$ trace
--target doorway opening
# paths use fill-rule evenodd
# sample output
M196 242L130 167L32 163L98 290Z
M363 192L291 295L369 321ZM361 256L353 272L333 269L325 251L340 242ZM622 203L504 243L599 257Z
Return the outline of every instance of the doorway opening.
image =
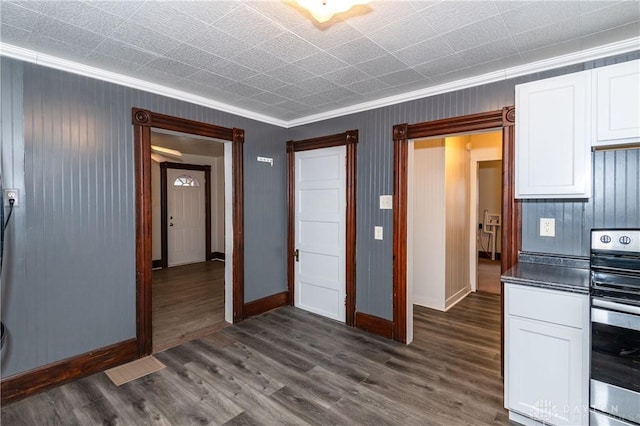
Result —
M393 249L394 253L393 264L393 339L405 343L410 343L413 338L413 284L410 274L408 251L409 198L410 170L412 163L409 158L410 148L410 141L421 139L446 137L447 135L498 130L501 134L503 156L502 179L502 237L501 272L505 271L515 264L520 246L520 204L516 202L514 195L514 159L513 155L515 112L514 107L506 107L500 110L409 125L403 124L395 125L393 129L394 151L394 192ZM468 252L469 246L461 249Z
M500 294L500 267L502 200L502 131L479 132L456 134L436 138L411 140L408 144L407 187L407 280L412 289L413 303L429 308L446 311L466 297L470 293L480 290Z
M132 121L134 132L136 203L136 335L139 357L151 354L153 349L152 283L153 249L153 226L151 138L153 128L156 132L202 137L224 142L224 197L225 201L224 226L224 318L226 322L240 322L244 317L244 255L243 156L244 130L228 128L132 108ZM204 256L209 258L209 250Z
M224 141L173 133L169 134L152 129L151 136L152 216L152 256L154 269L152 275L152 307L153 353L157 352L215 331L227 325L224 319L225 281L224 248L225 238L224 231L225 205Z

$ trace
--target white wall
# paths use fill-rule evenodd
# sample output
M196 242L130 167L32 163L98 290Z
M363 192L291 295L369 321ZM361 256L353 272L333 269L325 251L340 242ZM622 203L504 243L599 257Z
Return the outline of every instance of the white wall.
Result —
M479 224L483 223L485 209L490 213L501 213L502 187L502 160L496 160L494 161L483 161L478 163L478 212L477 219ZM480 236L481 246L478 250L485 250L489 251L489 234L480 231ZM500 235L501 229L496 236L496 252L501 253L501 239Z
M211 248L212 252L225 252L224 224L224 157L212 157L187 154L183 154L181 158L185 164L206 165L211 166L211 188L212 192L211 197ZM158 162L152 161L151 166L152 190L152 257L155 261L161 258L161 233L160 180L160 168Z
M446 232L445 243L445 309L449 308L467 295L470 291L469 268L469 196L469 153L466 148L470 140L470 136L446 137L445 150L445 206L446 210L445 221Z
M413 204L412 237L413 241L412 254L413 300L415 304L442 310L445 308L445 199L445 144L444 139L415 141L413 154L414 162L413 190L409 194Z
M409 205L411 209L409 229L411 237L408 243L412 245L408 251L410 270L408 275L413 287L413 303L439 310L447 310L470 292L469 268L469 173L470 163L468 150L469 136L444 138L413 142L412 187L409 194Z

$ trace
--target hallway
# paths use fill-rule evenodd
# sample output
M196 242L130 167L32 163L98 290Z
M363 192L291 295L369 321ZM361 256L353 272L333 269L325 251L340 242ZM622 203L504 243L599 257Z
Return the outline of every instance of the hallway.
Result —
M228 325L224 320L224 263L215 261L204 262L161 269L153 271L152 282L152 315L153 337L153 352L155 353L210 333Z

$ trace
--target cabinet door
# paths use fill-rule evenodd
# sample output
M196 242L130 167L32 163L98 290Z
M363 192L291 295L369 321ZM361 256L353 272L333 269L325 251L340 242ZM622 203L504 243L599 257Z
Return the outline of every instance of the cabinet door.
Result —
M516 131L516 198L589 198L591 193L590 115L590 72L581 72L524 84L516 86L516 112L517 116Z
M594 81L596 94L597 138L593 145L602 145L640 142L640 60L636 60L597 69L593 71L595 75Z
M588 361L583 357L583 330L512 316L508 316L507 350L508 362L506 374L508 393L508 409L548 424L559 425L572 425L587 424L588 402L584 392L583 377L583 363Z

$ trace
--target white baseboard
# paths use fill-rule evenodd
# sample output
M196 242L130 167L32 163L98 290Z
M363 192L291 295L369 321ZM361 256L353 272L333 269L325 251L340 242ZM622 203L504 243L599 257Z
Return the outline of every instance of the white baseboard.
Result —
M448 298L445 302L445 306L444 311L447 311L458 303L462 300L470 293L471 293L471 289L470 286L466 286Z
M425 297L418 296L414 295L413 304L441 311L445 311L445 305L443 300L441 300Z

